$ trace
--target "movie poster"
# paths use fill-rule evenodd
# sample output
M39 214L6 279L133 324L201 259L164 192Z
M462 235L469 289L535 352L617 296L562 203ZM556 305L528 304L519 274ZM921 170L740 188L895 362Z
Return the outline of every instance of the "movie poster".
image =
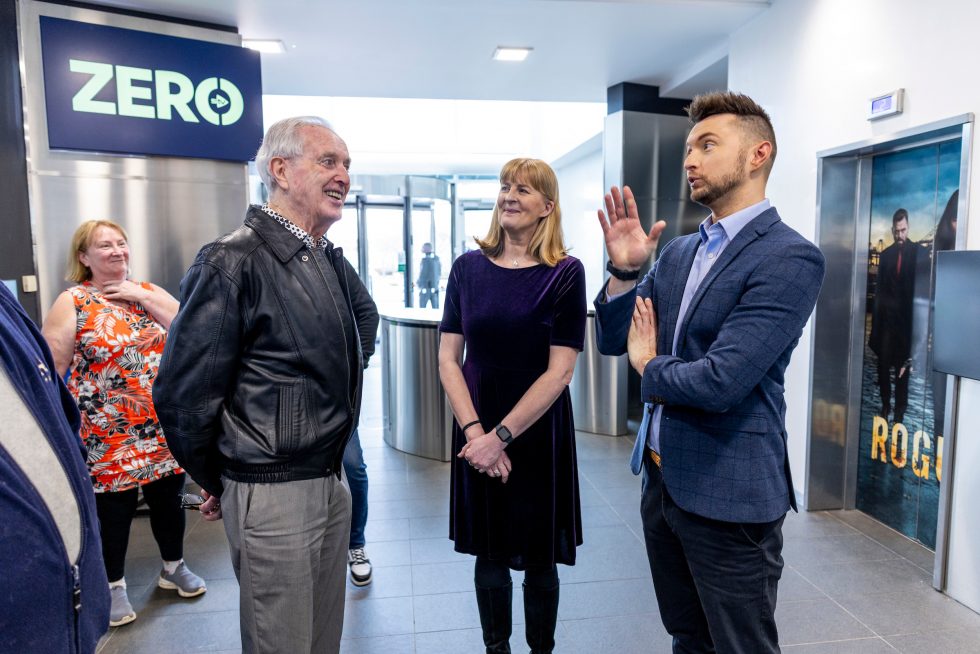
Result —
M858 473L857 508L928 547L935 548L939 493L942 476L941 458L946 376L931 371L931 319L936 250L955 249L956 209L960 172L960 139L879 156L873 159L868 281Z

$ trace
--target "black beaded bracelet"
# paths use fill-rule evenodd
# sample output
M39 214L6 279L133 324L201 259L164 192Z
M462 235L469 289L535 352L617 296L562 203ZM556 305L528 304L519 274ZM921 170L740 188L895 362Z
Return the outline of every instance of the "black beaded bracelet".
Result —
M640 270L626 270L614 267L611 260L607 262L606 269L611 275L623 281L629 281L638 279L640 275Z
M461 427L461 431L465 433L466 430L471 427L475 425L480 424L480 420L478 419L473 421L472 421Z

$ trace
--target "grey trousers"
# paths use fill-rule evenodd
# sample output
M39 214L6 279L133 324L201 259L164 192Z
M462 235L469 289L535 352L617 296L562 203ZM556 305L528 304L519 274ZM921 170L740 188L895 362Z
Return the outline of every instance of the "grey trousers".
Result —
M222 513L235 573L240 585L240 620L243 654L331 654L339 652L344 616L347 556L351 511L350 492L337 476L281 483L244 483L223 479L225 487L221 497Z

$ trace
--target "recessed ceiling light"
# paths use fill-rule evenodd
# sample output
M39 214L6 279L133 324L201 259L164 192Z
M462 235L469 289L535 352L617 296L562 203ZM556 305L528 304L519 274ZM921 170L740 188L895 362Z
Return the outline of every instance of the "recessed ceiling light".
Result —
M493 55L493 59L500 61L520 62L525 60L533 49L529 47L510 47L498 46Z
M284 44L281 40L267 39L243 39L242 43L242 47L252 49L263 53L272 54L279 54L287 52Z

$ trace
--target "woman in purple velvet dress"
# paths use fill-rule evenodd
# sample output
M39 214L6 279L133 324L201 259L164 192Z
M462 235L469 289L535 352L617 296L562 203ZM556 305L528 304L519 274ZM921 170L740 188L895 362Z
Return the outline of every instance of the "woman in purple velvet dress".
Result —
M525 570L524 598L527 641L533 654L553 651L559 592L556 563L573 565L582 534L574 429L568 385L583 344L586 319L585 275L581 261L567 255L562 236L557 180L554 171L542 160L516 159L506 163L500 174L501 184L488 235L477 242L481 247L456 259L449 278L441 327L440 376L455 415L454 449L458 454L452 470L450 533L457 551L476 555L475 586L486 652L510 652L512 586L510 570Z

